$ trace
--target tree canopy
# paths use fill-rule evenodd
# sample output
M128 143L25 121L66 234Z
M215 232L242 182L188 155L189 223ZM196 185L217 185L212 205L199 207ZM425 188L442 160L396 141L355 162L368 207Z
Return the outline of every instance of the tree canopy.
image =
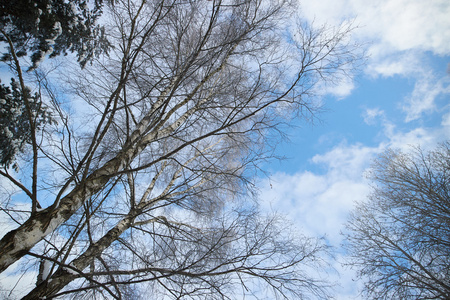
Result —
M309 119L319 107L315 92L319 83L335 80L348 72L357 57L348 41L350 26L339 28L314 28L295 17L296 5L289 1L243 0L206 1L143 1L115 1L104 5L103 19L106 39L114 46L108 54L101 53L82 69L70 65L71 57L67 57L66 65L47 70L42 66L33 72L33 78L22 72L21 44L16 42L15 31L1 33L8 46L10 59L6 60L19 84L17 99L33 112L33 89L39 90L38 97L53 121L40 123L33 113L27 114L27 138L15 173L5 165L0 172L20 193L2 193L2 211L17 225L0 240L0 271L5 271L17 261L36 271L36 283L23 299L33 299L79 295L86 297L128 299L148 298L193 299L227 299L241 296L328 299L330 285L323 277L324 259L329 249L322 239L301 235L279 216L261 213L254 182L263 162L273 158L273 148L283 135L282 129L293 119ZM26 201L29 209L16 209ZM67 5L83 5L76 1Z
M450 295L450 142L446 141L434 150L427 153L418 148L408 152L389 150L378 159L369 174L374 183L373 192L368 201L360 203L348 223L346 236L349 244L350 256L349 264L358 270L358 277L365 281L364 292L370 299L448 299Z

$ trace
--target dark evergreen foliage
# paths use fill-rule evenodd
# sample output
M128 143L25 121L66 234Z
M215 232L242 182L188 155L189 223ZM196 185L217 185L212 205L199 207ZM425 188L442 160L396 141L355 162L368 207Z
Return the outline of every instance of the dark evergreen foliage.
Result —
M42 104L39 93L32 94L30 88L25 88L24 92L22 93L19 83L12 78L10 87L5 85L0 82L0 165L7 166L14 162L16 154L24 150L25 145L31 143L31 129L30 118L32 121L36 131L40 130L44 124L54 122L49 112ZM25 98L27 99L31 114L31 119L26 109Z
M46 55L53 57L70 52L76 53L78 61L82 67L92 58L102 52L107 52L110 45L105 37L103 27L95 23L102 12L103 0L94 0L94 3L88 3L88 0L73 0L69 1L59 0L9 0L0 2L0 29L4 32L0 36L0 41L7 42L6 34L13 44L18 57L31 54L32 68L35 68ZM2 61L9 61L11 55L8 48L1 56Z

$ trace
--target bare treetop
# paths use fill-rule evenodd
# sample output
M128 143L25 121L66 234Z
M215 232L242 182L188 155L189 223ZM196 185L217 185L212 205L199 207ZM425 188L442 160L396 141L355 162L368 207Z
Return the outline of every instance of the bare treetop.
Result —
M364 293L374 299L389 299L393 298L410 299L448 299L450 295L450 177L450 143L447 141L428 154L417 148L408 153L389 150L377 160L370 174L374 182L374 190L369 200L360 204L351 217L347 226L350 231L346 235L349 243L350 257L349 264L358 269L358 276L365 281Z

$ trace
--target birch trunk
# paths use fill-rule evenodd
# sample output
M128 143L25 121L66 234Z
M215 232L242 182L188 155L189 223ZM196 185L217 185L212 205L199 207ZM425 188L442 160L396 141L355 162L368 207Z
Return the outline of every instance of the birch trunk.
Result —
M75 279L81 277L77 273L82 274L83 270L89 266L92 261L92 259L98 256L116 240L119 238L122 233L129 229L133 222L135 217L130 213L126 218L121 220L116 226L111 229L99 240L93 244L91 244L87 250L81 255L70 263L69 267L60 267L55 273L51 275L49 279L42 282L35 287L32 291L22 298L22 300L27 300L44 299L55 295L69 283Z
M109 161L101 168L97 170L87 177L85 183L77 186L67 195L61 199L58 203L32 215L29 219L18 228L7 233L0 241L0 272L2 272L15 262L28 253L29 250L46 236L67 220L80 208L84 201L97 192L108 182L111 177L119 171L124 164L125 159L127 155L121 154Z

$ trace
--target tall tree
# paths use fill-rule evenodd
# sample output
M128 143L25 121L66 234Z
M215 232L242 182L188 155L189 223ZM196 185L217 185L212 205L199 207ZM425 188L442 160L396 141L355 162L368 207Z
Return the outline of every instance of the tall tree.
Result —
M374 190L367 202L361 203L352 215L347 227L350 231L346 234L349 245L350 255L350 265L357 268L359 277L365 281L364 292L372 299L450 299L450 142L447 141L428 154L417 148L409 153L389 150L377 160L369 176L375 182Z
M245 0L215 1L161 1L115 1L105 11L106 33L114 48L108 56L103 56L81 70L64 68L64 74L71 73L66 83L37 71L34 85L40 88L55 121L42 129L30 128L32 153L22 162L32 161L33 171L22 167L17 175L4 168L0 173L29 198L31 209L22 223L14 206L23 196L8 198L1 209L19 223L17 228L6 234L0 242L0 271L4 270L25 255L40 266L36 287L25 297L31 299L48 298L78 292L116 298L136 298L149 292L156 298L234 298L236 285L241 286L240 294L259 293L296 299L312 296L327 298L327 284L314 273L322 263L320 255L328 250L320 239L298 236L277 217L264 217L258 210L252 181L262 162L272 157L272 147L283 126L291 117L310 117L316 110L314 89L319 81L336 79L348 70L356 57L348 43L348 27L339 29L311 28L299 21L296 27L289 20L295 5L286 1ZM14 43L9 39L13 68L24 86L24 81ZM64 85L66 96L59 97ZM20 173L32 174L30 179Z

